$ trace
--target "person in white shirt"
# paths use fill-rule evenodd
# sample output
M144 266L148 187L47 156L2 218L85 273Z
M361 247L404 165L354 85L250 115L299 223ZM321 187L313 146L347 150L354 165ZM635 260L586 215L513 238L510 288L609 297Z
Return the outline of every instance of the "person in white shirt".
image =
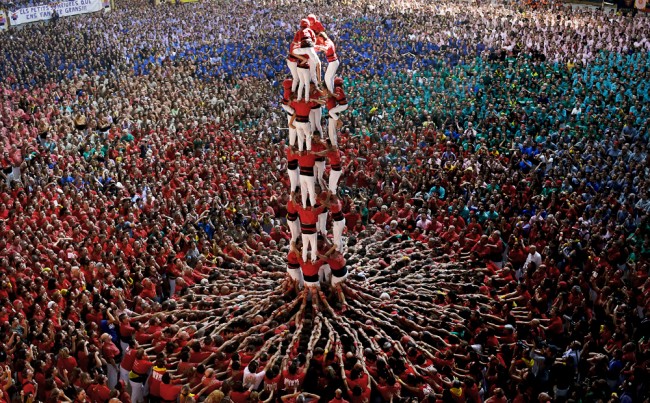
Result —
M260 385L263 380L267 370L264 370L257 372L259 365L256 360L252 360L244 370L243 379L243 386L245 389L258 390Z
M529 245L529 253L523 268L523 269L525 273L530 266L532 262L535 264L535 268L539 267L542 263L542 259L541 255L537 250L535 245L531 245L530 247Z

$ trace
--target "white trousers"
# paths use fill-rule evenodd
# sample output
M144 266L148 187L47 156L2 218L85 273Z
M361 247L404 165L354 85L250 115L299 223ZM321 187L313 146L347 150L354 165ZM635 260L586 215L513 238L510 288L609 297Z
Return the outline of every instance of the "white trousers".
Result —
M342 174L342 170L330 170L328 185L329 190L334 194L336 194L339 180Z
M326 166L326 162L324 161L316 161L315 163L314 170L315 176L317 179L319 184L323 182L323 177L325 170Z
M299 218L293 221L289 220L287 220L291 235L291 242L295 242L298 238L301 233L300 225L300 221Z
M325 213L319 214L318 218L317 231L323 234L326 238L327 234L327 218L328 214L326 211Z
M107 386L112 389L116 386L119 379L118 378L118 368L110 364L107 364L107 372L108 382Z
M329 62L325 73L325 78L324 78L326 86L329 91L333 93L334 91L334 81L336 73L340 63L339 60L336 60L332 62Z
M131 391L131 399L133 403L139 403L143 401L144 401L144 384L142 383L134 382L130 379Z
M296 129L298 144L299 151L303 151L305 145L307 150L311 150L312 135L311 131L311 127L309 122L293 122Z
M128 371L122 367L120 365L119 374L119 379L122 380L128 385L130 371Z
M345 218L339 221L333 221L332 229L333 237L333 241L334 245L336 245L339 251L342 251L343 246L342 241L342 234L345 227Z
M338 105L331 110L330 109L329 114L330 118L332 118L336 120L339 120L338 112L339 113L348 109L349 104L346 104L342 105Z
M297 188L300 186L299 179L300 177L298 168L294 169L287 169L288 175L289 175L290 185L290 191L293 192Z
M304 94L305 101L309 101L310 85L310 78L309 69L303 68L298 68L299 86L298 84L297 100L299 101L303 99L303 92Z
M312 109L310 113L310 118L311 132L318 131L322 139L323 134L322 123L321 125L322 113L322 108L318 107L320 108L314 109Z
M320 80L316 73L317 69L317 66L321 65L320 59L316 53L314 47L306 47L304 48L299 48L294 50L293 53L297 55L307 55L309 58L309 74L310 78L314 83L318 83Z
M315 180L315 176L300 175L300 181L301 195L303 208L307 208L306 203L308 196L312 207L316 205Z
M292 92L295 92L299 83L299 80L297 68L297 62L291 61L287 58L287 64L289 68L292 78Z
M337 146L337 124L338 120L329 117L328 122L328 135L330 142L333 146Z
M317 258L317 233L312 234L308 234L302 233L302 243L303 241L302 257L303 261L307 261L307 257L310 250L311 252L311 260L316 262Z

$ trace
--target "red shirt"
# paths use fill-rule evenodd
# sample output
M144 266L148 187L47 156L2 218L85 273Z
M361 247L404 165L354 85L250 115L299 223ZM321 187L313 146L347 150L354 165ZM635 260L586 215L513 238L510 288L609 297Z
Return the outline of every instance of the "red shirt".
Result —
M299 43L301 47L307 47L307 42L311 41L312 45L316 43L316 35L314 31L310 28L302 28L298 30L294 36L293 42Z
M163 400L168 401L176 401L182 389L181 385L166 384L162 383L164 384L160 384L160 396Z
M233 402L234 403L247 403L249 397L251 392L247 390L243 392L239 392L233 391L231 392L230 397Z
M160 397L160 385L162 385L162 377L166 371L166 368L161 368L154 366L151 374L148 381L149 383L149 390L151 395L155 397Z
M57 361L57 367L60 373L62 373L65 369L68 373L72 373L72 370L77 366L77 362L75 358L71 356L67 357L69 358L62 359L64 358L59 358Z
M108 401L110 397L111 390L105 385L93 384L88 388L88 394L91 400L95 403L103 403Z
M337 60L338 60L338 58L336 52L336 48L333 42L328 38L325 42L324 47L325 45L325 54L328 62L333 62Z
M294 101L289 104L294 109L297 122L302 122L304 123L309 122L309 118L311 111L312 107L320 105L313 101L307 102L303 100L299 101Z
M331 110L338 105L347 105L347 99L345 93L341 86L336 86L334 92L334 96L328 97L326 105L328 110Z
M278 374L275 378L271 379L266 376L264 378L264 390L272 391L274 392L278 390L278 385L281 379L282 375Z
M359 403L370 402L371 390L370 388L364 388L360 396L357 396L351 395L351 402L354 403Z
M319 259L314 262L312 262L309 258L306 262L302 260L302 257L299 257L300 266L305 277L310 276L314 276L318 275L319 270L321 266L325 263L322 259Z
M316 35L317 34L318 34L325 31L325 29L321 22L312 15L307 17L310 23L310 29L312 29Z
M330 165L332 170L341 170L341 157L340 153L338 149L336 149L328 151L327 156Z
M117 348L113 342L109 342L102 345L102 354L105 358L110 359L117 357L120 353L119 349Z
M308 208L306 209L299 205L298 212L300 217L301 225L303 232L306 230L311 230L313 226L314 232L315 234L315 226L318 221L318 217L325 209L324 205L317 208Z
M316 158L315 154L314 154L310 152L306 152L298 157L298 159L299 165L301 169L308 168L313 168L315 164Z
M332 270L335 271L343 268L346 264L346 259L345 259L343 254L339 253L333 253L327 260L327 262Z
M298 161L299 154L294 152L293 151L292 147L288 146L287 146L286 150L287 154L287 158L288 162L294 161Z
M139 375L143 375L147 374L150 369L152 368L153 364L152 362L145 358L146 359L137 359L135 360L131 371Z
M305 377L305 373L300 371L293 375L289 374L288 370L283 370L284 384L284 389L288 391L300 388Z

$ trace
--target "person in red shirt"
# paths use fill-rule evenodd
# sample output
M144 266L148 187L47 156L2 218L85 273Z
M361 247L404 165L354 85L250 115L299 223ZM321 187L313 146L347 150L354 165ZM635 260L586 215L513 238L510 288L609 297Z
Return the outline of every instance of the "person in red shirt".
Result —
M295 111L290 105L294 91L293 86L297 86L298 81L297 74L297 62L291 62L287 61L287 63L295 63L295 71L291 70L292 74L297 76L293 79L285 79L283 82L283 96L281 106L287 114L287 120L289 124ZM289 127L289 145L294 147L296 140L297 134L295 129Z
M500 388L495 388L493 391L493 395L486 400L485 399L485 403L507 403L508 401L502 389Z
M315 161L314 172L317 179L316 183L320 185L320 186L324 186L324 182L323 177L325 170L326 164L327 146L322 140L322 130L318 131L314 130L312 136L313 137L312 144L312 152L316 155ZM312 124L315 120L311 120Z
M479 259L483 259L487 257L490 253L490 249L487 242L488 242L488 236L486 235L482 235L478 242L472 247L471 252L476 255Z
M320 41L322 37L322 45L317 45L315 50L324 52L328 63L327 69L326 69L324 81L327 88L330 93L334 93L334 80L340 63L336 51L336 47L333 41L328 37L326 33L320 32L318 40Z
M268 391L275 394L278 390L278 386L282 377L282 375L278 366L274 365L266 371L263 382L264 385L263 388L264 391Z
M300 185L299 179L298 160L299 156L298 151L294 144L293 144L286 147L287 157L287 170L289 178L290 184L290 192L295 192Z
M314 168L316 156L310 151L301 151L299 154L298 161L300 168L300 182L302 205L303 209L307 207L307 199L309 198L312 207L316 205L316 194L315 185Z
M319 100L313 101L297 99L289 104L295 111L289 122L289 127L296 130L299 151L303 151L306 146L307 151L312 149L312 125L310 121L311 113L313 107L320 107L320 104L324 102Z
M162 381L163 376L168 372L165 365L165 355L161 353L157 355L155 364L152 368L152 370L147 382L149 387L149 395L156 398L160 398L160 388Z
M58 359L57 360L57 368L60 374L66 371L71 374L73 370L77 366L77 362L74 357L70 356L68 348L65 347L60 350Z
M302 288L304 280L303 278L303 274L300 267L300 252L296 247L295 242L292 241L290 245L290 250L287 256L287 272L292 280L297 284L298 289Z
M331 193L337 195L338 183L343 172L342 169L342 163L340 151L336 145L332 144L330 138L330 145L328 146L326 156L330 166L330 172L328 182L328 188Z
M132 400L134 403L138 403L142 401L144 397L144 383L147 379L150 371L154 364L147 358L144 349L140 348L137 352L135 360L131 371L129 377L132 392L131 393Z
M299 205L297 199L296 193L292 191L290 195L289 201L287 203L287 222L290 230L291 236L290 242L296 242L301 232L298 210Z
M230 396L233 403L248 403L248 399L251 393L251 391L244 388L241 380L234 383Z
M370 222L379 226L382 226L387 223L390 219L391 218L387 211L388 211L388 207L386 205L382 205L380 211L376 212L372 217L370 221Z
M120 363L120 380L128 381L129 377L129 373L131 372L136 356L138 348L138 344L136 340L131 339L128 344L127 348L125 349L123 354L123 358Z
M93 403L103 403L109 400L111 392L111 389L107 385L107 377L103 375L97 375L96 382L92 384L87 388L88 396Z
M114 387L118 380L118 366L117 361L119 361L120 351L117 347L113 342L109 333L104 333L100 338L102 355L106 362L108 379L108 383L109 387Z
M350 231L354 230L357 225L358 224L362 224L360 211L360 207L358 206L352 206L350 213L344 214L347 229Z
M551 342L555 342L561 338L564 332L564 328L563 321L561 316L556 309L552 309L550 313L550 317L549 322L547 327L543 328Z
M333 81L334 87L334 91L331 90L326 104L328 111L329 118L328 121L328 134L331 144L335 146L337 145L337 132L339 121L339 117L338 113L345 111L348 107L347 99L343 87L343 79L340 77L336 77Z
M343 393L341 389L336 389L335 393L335 397L332 399L331 399L329 403L350 403L349 401L343 398Z
M321 121L322 117L322 106L326 103L320 99L325 96L325 93L317 88L318 87L313 87L311 91L310 96L312 101L317 103L311 107L310 117L310 121L311 129L312 133L318 132L322 138L323 133Z
M292 77L291 81L291 85L288 87L291 92L295 92L298 87L299 79L297 67L300 60L297 56L293 54L293 51L300 45L295 42L291 42L289 49L289 53L288 53L286 61L290 71Z
M129 341L133 338L133 334L135 333L135 329L130 325L128 315L123 313L119 315L119 332L120 346L123 352L127 349Z
M327 226L328 208L326 208L318 215L317 228L317 232L326 238L327 236ZM317 208L321 206L329 200L329 195L327 191L322 191L320 185L316 184L315 188L317 196L316 200L317 202L314 207Z
M299 262L302 272L304 280L305 287L317 287L319 284L319 271L322 265L326 263L326 261L322 259L312 260L306 260L299 256ZM304 249L303 252L304 255Z
M33 379L34 373L32 369L26 369L23 376L22 383L22 391L21 393L25 400L23 401L33 401L34 397L36 397L37 390L38 388L36 383Z
M357 385L352 388L351 393L351 403L369 403L371 394L371 388L363 388Z
M346 265L346 260L343 254L339 251L338 246L334 245L326 255L325 257L327 263L330 267L332 278L331 282L332 286L336 286L346 280L348 273Z
M311 25L308 19L302 19L300 22L300 28L293 37L293 42L299 44L300 47L295 48L292 53L296 56L305 56L309 58L308 70L306 75L301 76L300 67L299 68L298 73L300 81L298 88L298 94L299 100L302 87L304 87L305 95L305 99L309 101L309 94L310 80L317 84L320 84L321 68L321 63L319 58L315 51L316 39L316 35L309 25ZM305 81L306 77L309 80Z
M284 381L284 390L288 392L295 392L300 390L305 377L305 372L299 368L297 362L293 361L289 366L283 370L282 374Z
M324 33L325 29L323 25L315 15L315 14L312 13L307 16L307 19L310 23L310 27L314 32L317 35L321 35Z
M346 223L346 219L342 212L342 204L339 198L335 194L331 193L329 195L329 207L331 212L332 220L332 224L333 244L337 247L339 251L343 250L342 234L345 228Z
M395 396L398 395L401 389L401 385L397 381L393 375L389 375L385 380L381 378L380 379L376 386L377 390L380 394L384 401L392 401Z
M317 229L318 215L322 213L329 204L326 200L324 205L317 208L312 207L308 202L306 207L298 206L298 211L300 219L302 236L302 260L306 262L308 253L311 249L311 260L314 261L317 259Z
M160 385L160 398L162 403L176 403L183 387L180 385L176 385L172 383L171 375L166 372L162 376L162 382Z

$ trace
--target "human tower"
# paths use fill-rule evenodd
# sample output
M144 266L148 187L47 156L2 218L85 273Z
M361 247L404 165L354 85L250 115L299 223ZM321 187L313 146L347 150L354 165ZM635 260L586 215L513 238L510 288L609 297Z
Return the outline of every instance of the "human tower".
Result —
M342 160L337 144L337 131L341 124L338 114L347 109L348 105L343 86L343 78L335 76L339 66L339 61L335 45L316 16L312 14L300 21L300 26L289 47L287 63L292 77L284 80L282 106L287 114L289 129L289 142L286 148L291 194L287 207L287 219L291 234L291 247L287 258L288 264L287 271L298 287L317 288L324 282L336 287L346 280L347 270L343 250L342 236L345 225L341 202L337 196L337 186L342 173ZM323 107L327 109L327 136L323 135L322 117ZM328 64L322 80L322 64L318 53L323 53ZM332 241L328 239L328 221L331 221ZM329 171L328 180L324 181L328 165Z

